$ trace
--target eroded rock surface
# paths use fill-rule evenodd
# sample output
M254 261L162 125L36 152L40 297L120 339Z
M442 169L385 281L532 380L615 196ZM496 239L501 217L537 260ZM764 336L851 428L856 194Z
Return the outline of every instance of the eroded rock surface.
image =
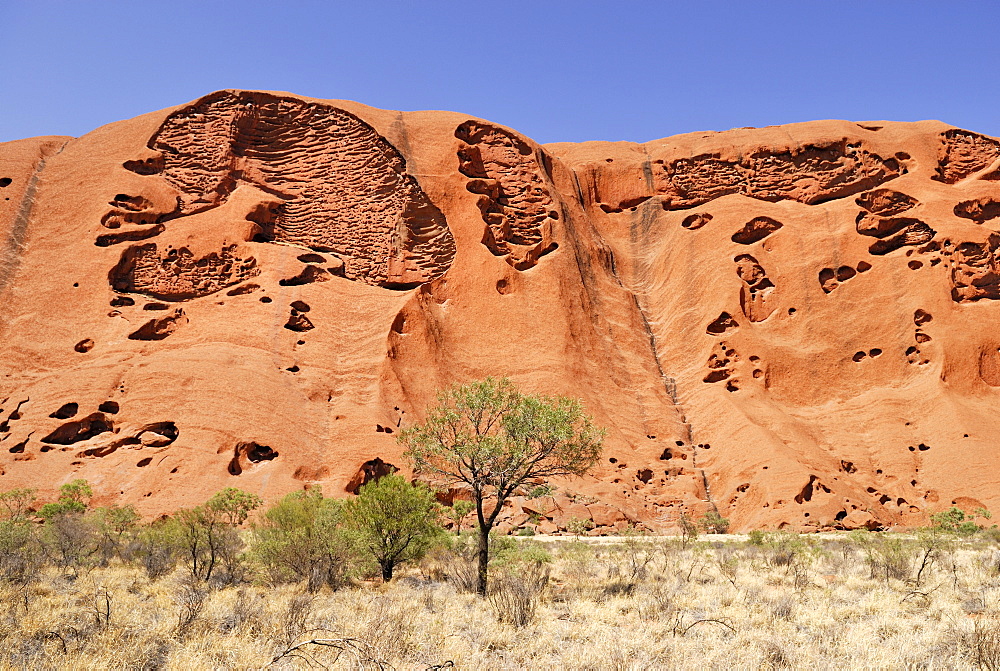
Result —
M872 528L921 524L951 505L1000 507L997 477L1000 386L1000 141L938 122L861 124L832 121L685 135L642 143L538 144L509 128L447 112L395 112L277 93L221 91L176 108L107 126L81 138L36 138L0 146L0 490L29 485L52 499L61 483L83 476L95 484L97 503L132 502L148 517L200 503L222 487L237 486L272 500L308 486L341 497L396 469L411 475L397 439L448 384L507 374L528 391L577 397L608 431L604 454L589 477L556 480L556 494L535 499L520 491L501 517L501 528L555 532L584 521L605 534L635 525L655 531L676 530L681 516L719 511L735 528ZM469 495L457 488L440 494L446 504Z

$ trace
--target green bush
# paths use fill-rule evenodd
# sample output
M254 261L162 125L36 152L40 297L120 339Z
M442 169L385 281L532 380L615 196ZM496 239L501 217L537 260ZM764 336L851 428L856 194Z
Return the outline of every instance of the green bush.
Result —
M976 517L990 518L991 514L986 509L980 509L971 514L967 514L956 505L948 510L931 515L931 520L934 528L964 536L970 536L984 528L975 522Z
M237 527L247 520L250 513L262 504L260 497L235 488L226 488L213 496L204 504L193 509L181 510L174 516L177 525L182 560L195 580L208 581L214 577L220 584L233 584L241 581L246 575L243 552L244 544Z
M341 526L344 518L344 502L324 497L319 489L291 493L266 511L253 528L254 540L253 557L266 574L270 582L275 584L305 581L308 592L315 592L324 584L336 589L342 585L346 577L351 554L350 539Z
M438 523L439 508L433 492L424 485L412 485L402 477L394 474L384 476L361 487L359 495L345 504L344 511L345 526L353 536L359 550L377 563L384 581L391 581L396 565L421 558L432 545L440 541L445 531Z

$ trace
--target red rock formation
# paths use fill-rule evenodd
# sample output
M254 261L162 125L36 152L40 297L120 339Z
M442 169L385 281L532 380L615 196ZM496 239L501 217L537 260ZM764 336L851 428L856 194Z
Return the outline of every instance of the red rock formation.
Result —
M996 482L1000 341L992 326L1000 317L1000 142L937 122L865 124L832 121L679 136L642 144L598 142L541 146L505 127L447 112L390 113L354 103L258 92L222 91L180 107L105 126L81 138L32 138L0 146L0 489L30 485L50 497L62 481L87 477L102 502L131 502L150 516L201 501L224 486L239 486L272 500L306 485L344 496L367 479L406 465L395 436L419 417L442 385L507 374L528 391L576 396L608 431L605 455L591 477L560 481L552 498L513 500L502 524L552 530L579 520L607 530L636 522L657 531L675 527L682 511L697 517L714 507L738 528L912 525L953 504L1000 508Z

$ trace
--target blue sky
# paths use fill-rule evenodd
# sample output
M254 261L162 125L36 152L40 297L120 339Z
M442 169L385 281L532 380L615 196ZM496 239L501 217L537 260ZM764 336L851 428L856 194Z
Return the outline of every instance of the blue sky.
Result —
M823 118L915 120L933 118L992 135L1000 135L1000 2L972 2L810 0L611 2L514 1L306 2L211 1L54 2L46 0L0 0L0 141L45 134L80 135L100 125L191 100L221 87L284 90L321 98L345 98L388 109L447 109L482 117L513 127L541 142L596 139L642 141L689 131L777 124Z

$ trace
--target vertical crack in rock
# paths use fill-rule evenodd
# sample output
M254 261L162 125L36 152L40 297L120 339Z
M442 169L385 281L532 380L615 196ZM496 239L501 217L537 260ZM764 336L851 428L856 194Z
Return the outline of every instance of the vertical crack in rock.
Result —
M359 118L337 107L261 93L224 91L206 97L168 117L148 145L159 154L154 159L127 162L124 167L143 175L158 174L181 192L178 211L160 218L161 222L221 206L242 182L275 196L275 206L251 216L260 229L254 241L283 243L336 254L344 261L346 278L388 288L408 289L438 277L450 267L456 248L443 213L434 205L406 169L405 159L389 142ZM127 250L111 283L130 285L127 290L140 293L162 293L164 273L174 275L182 288L175 294L190 297L212 293L252 275L253 258L241 258L230 248L202 266L202 258L193 262L216 279L180 279L192 271L187 262L176 264L184 250L159 250L154 247ZM136 257L147 259L138 265L159 266L149 276L127 272L136 265Z
M39 159L28 181L17 212L15 216L9 237L5 242L4 248L0 254L0 295L2 295L12 280L19 265L27 234L28 225L34 204L40 176L46 165L46 158L51 155L60 153L68 142L68 140L53 152L45 154Z
M654 176L657 193L664 196L663 208L674 210L699 206L724 195L738 194L766 201L793 200L807 204L815 204L865 191L906 172L895 158L885 159L863 148L860 142L850 142L846 140L806 145L793 151L776 151L760 150L735 161L723 159L716 153L678 159L661 166Z
M513 133L493 125L476 121L467 121L457 128L455 135L465 144L459 151L459 170L470 179L467 185L468 191L481 195L479 206L485 226L483 244L496 256L502 256L514 267L521 270L533 267L541 256L557 247L556 243L547 243L547 221L558 219L554 201L547 187L533 148Z

